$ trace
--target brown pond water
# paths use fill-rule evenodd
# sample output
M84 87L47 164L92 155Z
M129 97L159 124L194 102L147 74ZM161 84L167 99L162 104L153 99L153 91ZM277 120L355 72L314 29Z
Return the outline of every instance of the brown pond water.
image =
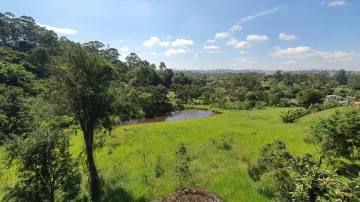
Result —
M187 109L185 110L177 111L169 113L169 114L153 118L149 118L137 119L128 121L121 123L121 126L133 125L149 123L160 122L174 121L183 120L188 120L192 119L209 117L212 116L217 115L219 114L210 110L209 110Z

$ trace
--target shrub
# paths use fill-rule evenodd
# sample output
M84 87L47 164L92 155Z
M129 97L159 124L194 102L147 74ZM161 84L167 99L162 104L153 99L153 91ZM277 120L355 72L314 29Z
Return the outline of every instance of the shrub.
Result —
M323 104L313 104L308 107L308 109L300 108L295 110L291 110L284 112L282 112L280 116L282 119L284 123L293 123L298 119L309 114L318 112L333 108L340 106L338 103L334 102L327 102Z
M250 110L255 108L258 109L263 109L267 104L264 102L247 101L243 102L239 101L236 101L232 102L227 102L224 107L225 109L240 110Z
M227 138L223 137L220 141L214 140L216 139L211 139L212 143L217 149L221 150L225 150L229 151L232 150L232 145L234 142L232 138Z
M298 119L301 117L306 115L310 113L310 111L302 108L298 108L300 109L285 111L287 112L282 112L282 114L280 115L284 123L293 123Z

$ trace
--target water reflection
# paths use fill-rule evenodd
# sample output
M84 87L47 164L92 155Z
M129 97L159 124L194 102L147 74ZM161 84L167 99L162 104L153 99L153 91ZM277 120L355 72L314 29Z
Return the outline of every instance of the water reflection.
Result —
M198 118L202 118L216 115L219 114L210 110L209 110L187 109L186 110L176 111L177 112L172 112L167 115L162 116L154 118L146 118L133 120L121 123L121 126L133 125L157 122L176 121L181 120L188 120Z

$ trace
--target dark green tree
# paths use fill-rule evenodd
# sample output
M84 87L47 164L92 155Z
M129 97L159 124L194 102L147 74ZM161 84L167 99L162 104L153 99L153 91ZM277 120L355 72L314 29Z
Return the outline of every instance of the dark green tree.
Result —
M279 70L278 69L274 75L274 78L279 82L281 82L283 79L283 75L281 71Z
M166 66L164 62L160 62L159 69L162 70L166 69Z
M104 44L98 41L89 41L91 42L84 43L83 45L84 49L85 47L88 51L96 53L100 53L105 46Z
M128 75L131 79L130 80L130 84L133 86L143 86L156 85L161 84L163 80L156 70L148 66L139 66L141 67L137 67L129 72Z
M168 88L170 88L170 87L172 84L172 79L174 75L174 73L172 69L165 69L165 70L160 72L160 73L164 78L164 80L163 85Z
M87 160L90 182L90 186L91 196L93 201L100 201L101 197L101 186L99 177L94 158L94 138L95 128L103 127L106 120L110 118L113 97L108 90L114 77L114 67L106 60L98 54L90 52L83 48L78 44L74 44L67 49L64 56L60 59L55 72L56 83L55 88L58 95L53 99L58 102L62 106L69 109L75 116L74 118L79 122L83 135L84 140L86 147Z
M340 70L338 70L335 75L335 78L337 82L341 85L347 85L348 83L348 75L346 71L347 70L342 69Z
M134 53L130 53L130 55L128 55L125 59L127 63L130 68L134 68L140 66L141 61L140 57L136 54Z
M348 83L349 87L353 89L354 90L360 90L360 75L353 73L354 74L350 74L349 77Z
M39 126L27 139L17 138L7 145L7 154L8 160L16 165L19 180L14 187L8 187L4 199L6 201L68 201L74 199L80 191L81 176L79 172L79 168L77 163L71 156L69 149L69 135L64 133L61 129L54 128L49 126Z
M324 95L319 90L315 89L308 89L300 91L297 95L297 98L298 102L306 108L307 108L312 104L323 103L324 101Z

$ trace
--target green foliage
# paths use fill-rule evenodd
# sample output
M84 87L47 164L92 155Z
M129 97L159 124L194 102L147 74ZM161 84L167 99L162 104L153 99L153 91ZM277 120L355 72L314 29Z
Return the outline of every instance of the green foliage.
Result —
M231 151L233 146L231 146L235 143L234 142L232 138L228 138L224 137L222 139L218 141L213 139L212 138L212 143L216 148L220 150Z
M249 166L248 171L249 174L251 178L255 181L261 180L260 179L261 175L273 169L278 169L286 167L289 165L289 161L292 157L290 153L286 150L286 145L284 142L280 141L275 141L271 144L267 144L264 148L261 149L260 153L260 157L257 161L256 164Z
M105 127L110 130L112 126L109 124L114 122L107 121L112 113L112 104L114 100L113 96L110 92L110 86L114 76L114 67L105 59L96 53L90 52L85 49L78 44L74 44L69 46L65 55L59 59L60 63L55 70L56 82L54 87L59 94L55 94L54 97L59 106L67 106L75 116L74 118L79 122L83 135L84 141L86 145L87 160L90 180L90 189L92 200L100 200L101 196L101 185L93 155L94 135L96 128Z
M11 86L7 87L0 83L0 145L5 139L13 137L11 135L21 136L25 135L30 132L32 127L33 117L30 111L30 102L26 98L25 94L21 88Z
M348 77L347 72L343 69L339 70L338 70L335 75L335 78L337 82L341 85L347 85L348 83Z
M311 133L305 140L306 142L314 144L318 146L321 154L327 157L330 163L332 163L332 159L341 157L350 160L354 161L359 159L359 155L358 148L360 148L360 117L356 111L351 111L345 112L336 111L329 119L323 120L313 128Z
M324 96L319 90L315 89L307 89L301 91L297 94L297 98L298 102L306 108L307 108L312 104L319 104L323 103L324 97Z
M133 86L141 86L158 85L162 83L162 79L158 73L152 68L148 66L141 66L134 69L128 73L130 78L134 78L130 80L130 84Z
M191 174L190 169L190 165L191 159L187 154L187 152L184 143L180 143L176 151L176 156L175 171L177 174L179 185L180 188L184 187L185 184L184 184L186 180L190 177Z
M280 116L282 119L284 123L293 123L298 119L306 115L312 113L310 112L312 111L301 108L299 108L295 110L289 110L285 112L282 112L282 114Z
M233 101L235 102L227 102L225 106L226 109L241 110L249 110L254 108L256 103L257 102L246 102L248 101L243 102L237 101Z
M360 196L360 188L359 184L360 177L356 179L348 181L343 181L340 177L336 175L334 171L332 172L322 169L316 166L309 166L306 170L296 181L296 186L295 190L291 193L294 201L339 201L358 201Z
M349 77L348 83L350 88L352 88L354 90L360 90L360 75L353 73L354 74L350 74Z
M161 163L162 165L162 161L161 157L158 156L156 159L155 172L155 177L158 178L159 178L164 175L165 171L166 170L162 167Z
M7 193L3 200L7 201L68 201L74 199L79 194L80 190L81 175L79 173L79 165L72 158L69 149L69 136L60 129L47 126L41 126L29 135L27 139L16 138L7 145L8 157L9 162L16 164L19 180L14 187L5 188Z
M282 119L284 123L293 123L300 118L309 114L318 112L341 106L338 103L334 102L327 102L322 104L318 104L310 105L308 108L308 109L299 108L295 110L290 110L283 112L282 113L280 116Z
M313 202L318 201L356 201L360 196L359 178L347 181L336 175L335 172L330 172L321 168L320 165L315 163L310 155L296 156L288 152L283 142L275 141L274 143L266 145L262 150L259 158L256 163L248 168L249 175L256 181L261 180L260 187L257 189L270 197L275 198L281 201L309 201Z

